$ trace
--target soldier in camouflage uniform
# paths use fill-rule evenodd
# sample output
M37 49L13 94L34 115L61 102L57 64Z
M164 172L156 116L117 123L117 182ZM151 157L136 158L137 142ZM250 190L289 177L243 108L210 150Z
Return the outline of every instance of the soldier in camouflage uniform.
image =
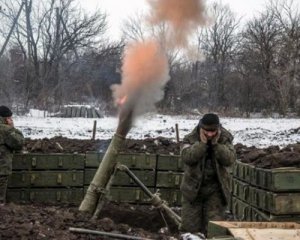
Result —
M8 178L12 171L12 155L15 150L21 150L24 142L24 138L21 132L15 128L14 129L14 124L12 118L12 112L8 107L4 106L0 106L0 204L5 203L6 199L6 194Z
M233 138L231 134L220 125L219 118L216 114L208 113L203 116L198 125L191 133L185 136L181 153L183 161L185 165L185 170L183 180L180 188L183 196L182 207L182 222L181 231L195 233L200 232L206 235L207 229L208 221L213 220L224 220L224 215L229 199L229 176L227 170L233 163L236 158L235 151L232 142Z

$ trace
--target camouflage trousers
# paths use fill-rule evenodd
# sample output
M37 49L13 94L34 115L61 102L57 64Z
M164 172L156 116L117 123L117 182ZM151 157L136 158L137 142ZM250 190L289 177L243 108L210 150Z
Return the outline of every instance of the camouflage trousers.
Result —
M207 236L208 222L213 220L217 221L224 220L226 207L223 195L219 186L217 185L206 187L202 187L195 201L190 202L183 198L182 205L181 215L182 219L182 224L180 228L180 231L195 233L200 232Z
M0 204L5 203L6 203L6 195L7 189L8 179L8 175L0 175Z

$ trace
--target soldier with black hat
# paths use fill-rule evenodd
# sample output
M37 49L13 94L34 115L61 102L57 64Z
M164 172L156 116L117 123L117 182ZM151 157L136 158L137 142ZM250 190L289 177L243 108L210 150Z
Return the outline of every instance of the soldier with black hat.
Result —
M14 128L14 125L12 117L12 113L10 109L5 106L0 106L0 204L6 203L6 192L7 188L8 178L12 171L12 155L15 150L21 150L23 145L24 139L23 134L18 129Z
M226 129L221 126L218 115L213 113L209 113L204 115L195 129L191 133L184 137L182 151L182 160L185 166L185 170L183 180L180 188L183 196L181 217L182 215L182 222L181 231L195 233L200 232L206 235L207 229L208 221L213 220L224 220L224 215L229 199L230 194L229 189L229 176L227 170L235 161L236 157L234 148L232 144L233 137Z

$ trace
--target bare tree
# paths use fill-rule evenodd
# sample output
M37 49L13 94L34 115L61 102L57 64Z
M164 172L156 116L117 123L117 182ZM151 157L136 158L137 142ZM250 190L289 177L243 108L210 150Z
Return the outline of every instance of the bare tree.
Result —
M213 3L210 9L211 14L213 17L213 23L208 27L199 29L197 38L199 47L205 56L205 67L208 71L207 79L209 88L209 99L211 107L222 106L228 106L228 100L226 96L226 81L231 70L232 62L237 44L237 37L236 33L239 23L239 19L236 18L234 14L227 5L223 5L219 3Z
M100 12L95 13L91 15L86 14L76 7L74 0L52 0L42 1L24 0L25 4L25 12L20 20L12 38L11 45L18 45L22 50L26 60L26 77L22 80L27 93L25 101L28 104L33 101L39 105L45 105L49 102L61 103L63 93L61 89L62 83L66 80L60 77L62 69L61 64L67 58L75 62L78 57L78 53L82 52L84 49L99 45L99 38L103 35L106 28L106 15ZM15 12L16 4L9 0L5 0L5 4L6 8L12 10L6 15L9 21L15 17Z
M280 110L284 115L289 108L296 110L296 104L300 99L299 95L300 93L300 65L299 67L300 59L300 14L299 10L292 0L290 1L280 1L270 1L270 9L274 14L276 19L279 23L281 27L281 32L280 37L281 43L276 62L276 66L274 66L274 83L279 95L280 101Z

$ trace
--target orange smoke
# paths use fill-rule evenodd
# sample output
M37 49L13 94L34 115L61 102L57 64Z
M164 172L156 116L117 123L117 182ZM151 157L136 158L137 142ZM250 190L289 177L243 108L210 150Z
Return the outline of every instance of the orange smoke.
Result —
M139 115L154 108L155 103L162 99L163 95L163 88L169 79L168 59L157 42L153 40L150 40L145 42L136 42L128 46L125 51L122 69L122 81L121 85L113 85L112 88L115 101L119 106L120 102L125 102L125 104L130 105L134 108L134 115Z
M182 46L186 46L188 37L198 26L206 24L207 18L205 8L205 0L148 0L149 5L151 6L151 10L152 14L150 20L154 24L159 24L163 22L167 23L171 26L171 30L169 38L169 44L182 47Z

